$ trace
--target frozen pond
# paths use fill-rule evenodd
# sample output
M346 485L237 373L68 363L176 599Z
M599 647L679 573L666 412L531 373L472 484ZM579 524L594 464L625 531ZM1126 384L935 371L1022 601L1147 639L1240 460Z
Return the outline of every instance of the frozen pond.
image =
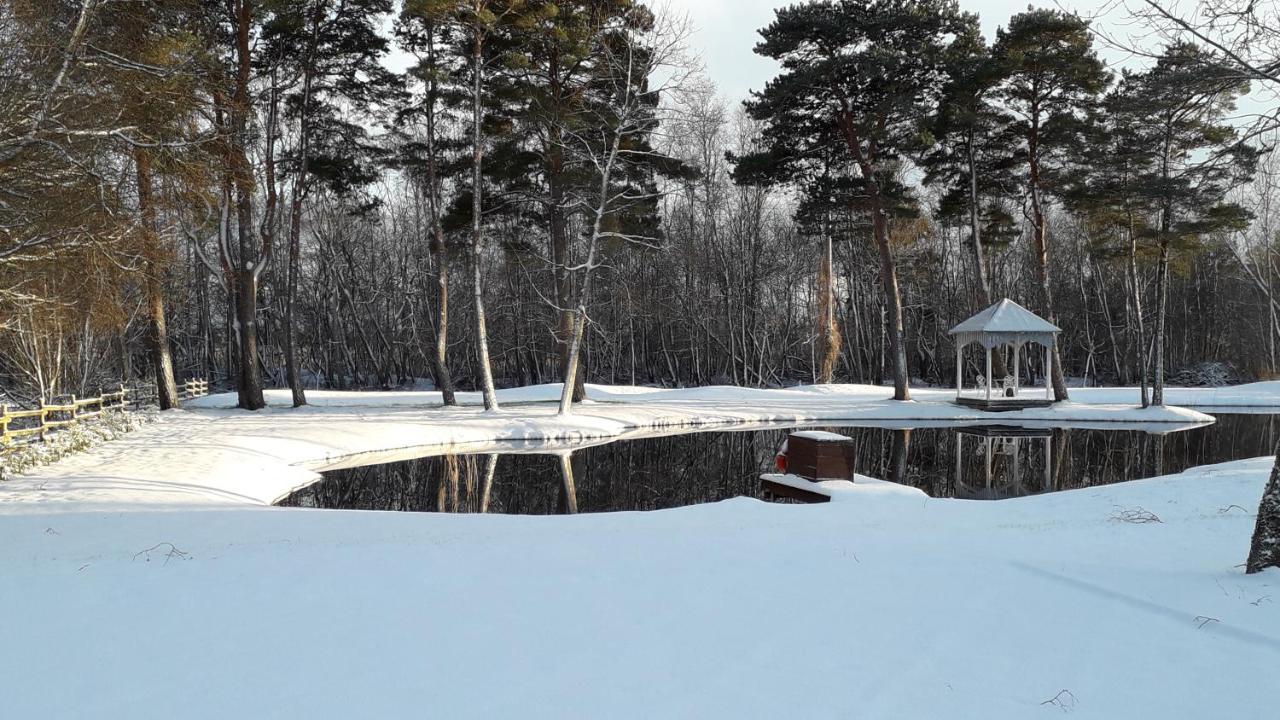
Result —
M764 429L703 432L613 442L580 449L568 455L537 453L537 446L510 453L436 456L330 471L322 481L288 496L281 505L319 508L536 514L660 509L715 501L738 496L759 497L759 474L772 470L774 454L789 429ZM1112 483L1179 472L1193 466L1272 454L1280 426L1280 415L1223 415L1214 424L1162 435L1129 429L1063 428L1009 432L952 427L907 428L822 426L854 438L857 472L918 487L934 497L995 499Z

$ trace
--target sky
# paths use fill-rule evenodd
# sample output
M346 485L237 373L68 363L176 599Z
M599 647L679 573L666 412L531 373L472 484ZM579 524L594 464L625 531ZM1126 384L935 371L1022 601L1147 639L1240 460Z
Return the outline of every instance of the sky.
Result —
M798 0L667 0L675 10L688 13L695 27L689 43L703 60L707 73L716 84L723 98L735 102L746 98L751 89L760 89L777 69L772 60L755 55L751 50L759 39L758 32L774 18L774 8L795 4ZM1028 8L1028 0L960 0L961 9L979 14L983 31L989 40L994 38L997 28L1006 23L1009 17ZM1118 0L1059 0L1058 5L1086 16L1093 16L1108 9L1102 23L1111 30L1123 33L1124 8L1112 9ZM1122 59L1120 53L1104 53L1117 63ZM1033 3L1039 6L1054 7L1052 0Z

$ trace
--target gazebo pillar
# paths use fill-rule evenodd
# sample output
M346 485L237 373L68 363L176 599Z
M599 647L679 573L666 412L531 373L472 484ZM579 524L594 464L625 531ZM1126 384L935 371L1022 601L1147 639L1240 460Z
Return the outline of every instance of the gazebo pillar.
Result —
M962 369L963 365L962 360L962 354L963 344L958 342L956 344L956 396L958 400L961 396L962 392Z
M1013 373L1014 381L1014 386L1015 398L1018 394L1020 385L1020 354L1023 343L1019 342L1014 344L1014 369Z
M989 402L991 398L992 374L992 348L987 347L984 345L986 361L986 398Z
M1044 347L1044 356L1045 360L1044 371L1044 379L1047 399L1053 399L1052 377L1051 356L1051 346L1047 344Z

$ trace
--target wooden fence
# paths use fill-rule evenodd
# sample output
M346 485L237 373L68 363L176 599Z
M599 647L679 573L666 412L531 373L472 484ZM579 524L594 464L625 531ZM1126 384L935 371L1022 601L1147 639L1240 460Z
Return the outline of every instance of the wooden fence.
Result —
M144 402L136 398L143 394L122 385L116 391L102 393L96 397L78 399L73 395L63 402L47 402L42 400L37 408L28 410L10 409L8 405L0 405L0 454L30 443L46 441L51 434L84 421L89 420L109 411L123 412L131 408L136 409ZM193 379L185 381L179 391L182 400L208 395L208 381L204 379Z

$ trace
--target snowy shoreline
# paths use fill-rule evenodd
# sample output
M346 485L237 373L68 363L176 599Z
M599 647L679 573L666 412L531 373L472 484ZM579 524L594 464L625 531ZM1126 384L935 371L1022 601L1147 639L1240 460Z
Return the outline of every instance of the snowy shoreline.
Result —
M535 442L546 448L570 448L614 439L758 425L878 424L892 426L999 423L1098 425L1125 423L1124 427L1161 432L1212 421L1213 417L1184 407L1139 408L1123 404L1128 390L1076 389L1078 400L1040 409L995 413L957 407L946 390L919 389L910 403L894 402L889 388L861 385L803 386L785 389L714 387L668 390L622 386L589 386L590 400L565 417L555 415L559 384L501 390L502 411L484 413L475 394L461 393L462 408L442 408L438 393L311 391L307 408L290 409L288 390L268 391L268 409L254 413L234 409L234 395L221 394L190 402L186 410L163 413L158 421L127 436L0 484L0 513L64 511L83 505L120 508L196 504L268 505L318 479L320 470L428 455L505 449ZM1173 391L1170 396L1219 404L1235 399L1268 397L1259 390L1232 395L1219 388L1211 392ZM1280 383L1269 383L1276 398L1280 404Z

